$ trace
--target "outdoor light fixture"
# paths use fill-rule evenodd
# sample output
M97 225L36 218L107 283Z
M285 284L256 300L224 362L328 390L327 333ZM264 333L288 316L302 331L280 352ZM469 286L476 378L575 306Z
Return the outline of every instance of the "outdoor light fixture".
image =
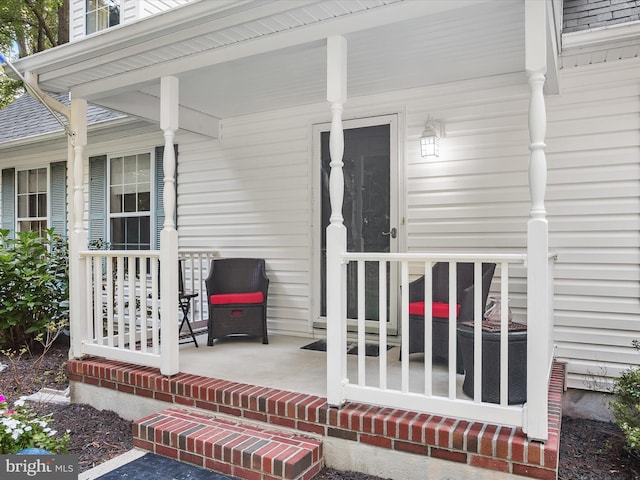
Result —
M433 119L430 116L425 123L425 128L420 138L421 154L422 158L439 158L439 141L443 136L443 124L441 121Z

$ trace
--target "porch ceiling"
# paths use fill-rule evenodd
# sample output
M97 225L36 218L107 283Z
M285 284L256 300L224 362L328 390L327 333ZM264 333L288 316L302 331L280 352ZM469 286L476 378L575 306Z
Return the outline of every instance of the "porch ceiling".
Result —
M20 60L16 64L19 69L38 73L41 88L54 92L69 91L96 104L153 120L158 115L159 79L167 74L180 77L181 121L183 113L196 115L201 123L212 117L219 119L261 111L325 101L326 97L326 36L341 34L348 39L348 93L350 97L520 71L524 71L524 1L498 2L482 0L403 0L355 0L351 2L327 0L264 2L238 2L225 9L213 10L210 2L196 2L155 17L107 31L95 36Z

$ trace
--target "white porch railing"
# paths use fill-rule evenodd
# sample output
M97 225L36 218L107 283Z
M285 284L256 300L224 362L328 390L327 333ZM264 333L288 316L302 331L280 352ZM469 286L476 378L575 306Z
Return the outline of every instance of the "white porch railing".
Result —
M88 332L82 342L82 354L99 356L120 361L160 368L162 355L167 353L162 347L160 340L161 329L172 329L178 336L178 325L169 325L171 315L161 315L160 300L160 251L114 251L92 250L81 252L81 261L84 265L87 282L86 297L85 328L76 330ZM190 316L191 323L208 319L205 281L215 252L194 250L180 251L184 276L184 288L199 294L193 300ZM177 264L161 275L178 275ZM175 310L179 309L176 301Z
M332 388L342 393L338 404L348 401L371 403L447 416L459 417L479 421L511 425L525 428L532 420L529 415L547 416L546 404L529 409L527 405L508 405L509 379L508 302L502 302L500 338L500 363L499 367L500 403L486 403L482 401L482 355L483 339L481 322L474 321L474 394L472 399L459 392L458 387L462 377L456 373L457 347L457 323L454 303L450 304L449 315L448 376L446 390L437 392L433 387L434 372L431 353L432 339L432 313L430 308L425 308L424 363L410 362L409 355L402 355L400 382L387 377L387 296L397 292L387 292L387 266L398 268L401 285L400 304L401 348L403 352L409 352L409 268L415 269L412 273L425 276L425 305L431 304L431 267L436 262L450 262L449 298L456 298L455 263L460 262L474 262L474 279L482 279L482 262L497 263L492 290L505 299L509 298L510 266L525 268L526 254L465 254L345 253L341 255L343 263L356 262L358 267L357 368L356 381L347 378L347 353L343 347L333 349L342 353L335 358L328 358L328 392ZM365 357L365 266L367 262L377 262L379 275L379 357L376 365ZM546 392L548 387L549 368L544 375L534 371L542 365L551 365L552 350L549 343L533 345L531 335L527 335L527 348L529 352L539 352L536 365L526 364L527 375L534 378L535 388ZM474 288L474 319L482 319L482 288ZM328 343L346 338L347 326L346 314L341 317L340 334L329 336ZM547 319L528 319L528 327L543 321L552 322L552 309ZM423 370L418 374L422 379L418 388L409 379L416 379L415 370L419 368ZM344 293L347 287L344 283L341 287ZM548 295L554 295L551 287ZM367 373L367 369L376 371Z

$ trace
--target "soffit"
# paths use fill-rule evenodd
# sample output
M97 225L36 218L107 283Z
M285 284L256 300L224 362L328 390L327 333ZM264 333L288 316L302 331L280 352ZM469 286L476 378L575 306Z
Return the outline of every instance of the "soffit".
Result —
M125 92L138 92L157 97L159 93L159 78L166 74L180 77L180 103L184 107L219 118L323 101L326 95L326 36L340 34L347 38L348 62L348 93L350 97L520 71L524 70L524 2L451 1L385 0L319 0L294 2L242 2L232 9L207 16L204 9L208 2L196 2L154 18L88 39L69 46L70 55L59 54L24 60L22 70L30 69L39 74L41 87L49 91L71 91L97 104L111 105L110 100ZM162 33L147 21L167 26ZM177 19L170 24L166 20L170 14ZM202 14L194 21L192 13Z

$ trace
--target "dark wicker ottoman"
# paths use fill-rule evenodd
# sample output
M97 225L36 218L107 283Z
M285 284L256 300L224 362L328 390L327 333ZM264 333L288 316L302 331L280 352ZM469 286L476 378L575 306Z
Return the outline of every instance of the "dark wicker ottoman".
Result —
M509 364L508 369L508 404L521 404L526 402L527 396L527 340L526 325L512 322L509 324L508 345ZM484 322L483 327L482 362L482 401L490 403L500 403L500 332L496 331L495 326ZM474 392L474 333L472 325L465 322L458 327L458 341L462 354L465 377L463 385L463 392L472 397Z

